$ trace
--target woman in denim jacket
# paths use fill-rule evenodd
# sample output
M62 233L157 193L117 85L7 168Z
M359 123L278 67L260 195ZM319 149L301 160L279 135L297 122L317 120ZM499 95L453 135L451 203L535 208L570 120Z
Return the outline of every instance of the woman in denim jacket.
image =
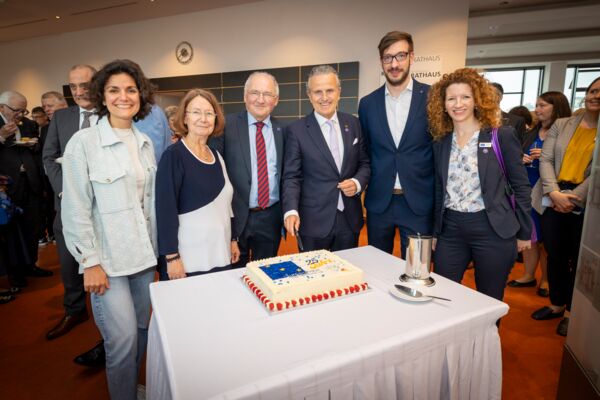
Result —
M147 331L150 315L149 284L153 281L157 255L155 210L154 201L156 164L152 144L147 136L136 129L132 122L142 118L150 111L153 93L151 85L137 64L128 60L116 60L104 66L92 79L90 94L99 118L97 125L78 131L67 144L63 159L63 181L62 216L64 235L68 249L79 263L84 279L85 290L91 293L91 301L94 318L103 338L106 352L106 370L109 392L112 399L136 399L138 369L147 344Z

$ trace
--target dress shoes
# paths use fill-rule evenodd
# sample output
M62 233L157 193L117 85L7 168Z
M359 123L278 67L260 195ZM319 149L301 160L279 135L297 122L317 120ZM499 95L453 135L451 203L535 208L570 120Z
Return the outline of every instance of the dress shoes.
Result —
M541 297L549 297L549 289L547 288L543 288L541 287L537 289L537 295Z
M23 288L28 286L28 282L26 278L22 276L9 276L9 283L11 287L19 288Z
M516 280L512 280L508 282L507 286L516 288L527 287L535 287L537 284L537 282L535 278L533 280L525 282L520 282Z
M0 295L0 304L4 304L12 301L15 300L16 297L12 295Z
M560 318L564 315L564 310L563 310L559 312L553 312L552 308L546 306L539 309L532 313L531 317L536 320L547 320L551 319Z
M560 322L557 327L556 332L559 335L565 337L567 336L568 330L569 319L568 317L564 317Z
M106 358L104 346L104 341L100 340L93 348L75 357L73 361L78 364L83 366L92 367L105 367Z
M88 313L85 309L84 311L77 314L71 315L65 315L58 324L49 331L46 336L47 340L52 340L57 338L67 333L77 325L84 322L89 319Z
M26 276L35 277L49 277L53 275L53 272L49 270L43 269L35 265L32 265L25 269L25 274Z

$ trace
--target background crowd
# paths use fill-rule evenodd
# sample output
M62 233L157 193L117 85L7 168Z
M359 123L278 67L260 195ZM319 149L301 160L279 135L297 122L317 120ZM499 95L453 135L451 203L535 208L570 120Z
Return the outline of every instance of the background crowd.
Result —
M361 99L357 117L337 111L342 89L337 71L328 65L312 68L305 91L314 111L286 127L271 115L280 98L276 78L266 72L253 72L244 86L245 111L225 116L213 93L199 88L189 91L178 105L162 110L154 102L155 89L136 62L115 59L98 70L88 65L75 65L67 73L75 105L68 107L62 93L46 92L28 120L28 102L19 92L5 91L0 96L0 274L7 274L9 286L0 292L0 303L9 303L27 284L27 277L44 278L53 273L36 266L38 247L56 239L64 288L64 317L46 333L49 340L62 336L88 318L86 291L102 339L92 348L74 359L86 366L105 366L111 398L134 399L140 362L145 350L150 312L149 286L157 270L161 281L242 267L250 260L276 256L282 236L296 236L300 251L320 249L339 250L356 247L364 223L363 194L369 244L391 254L397 229L400 235L403 258L408 235L431 235L435 237L434 271L459 283L468 267L474 266L477 290L502 301L506 285L513 288L537 286L536 267L542 270L537 294L549 297L550 304L532 313L534 319L562 318L556 333L566 335L596 135L600 108L600 77L588 86L582 110L572 116L570 104L561 92L545 92L538 97L534 112L518 106L508 113L501 111L502 86L486 81L476 70L464 68L445 75L431 87L410 78L415 46L411 34L395 31L383 36L377 48L386 83ZM519 251L526 267L523 276L506 283Z

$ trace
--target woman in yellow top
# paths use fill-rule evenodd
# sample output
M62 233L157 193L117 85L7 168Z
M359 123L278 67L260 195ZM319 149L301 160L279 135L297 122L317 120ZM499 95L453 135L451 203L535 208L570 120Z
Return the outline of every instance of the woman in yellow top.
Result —
M589 179L600 111L600 77L594 80L586 90L585 103L585 112L579 115L557 120L551 128L544 143L540 160L540 173L544 195L548 197L541 203L548 206L541 218L541 229L548 255L547 263L551 305L537 310L532 314L532 318L542 320L563 317L564 313L570 309L583 224L585 207L589 184ZM564 317L556 328L559 335L566 336L568 327L568 317Z

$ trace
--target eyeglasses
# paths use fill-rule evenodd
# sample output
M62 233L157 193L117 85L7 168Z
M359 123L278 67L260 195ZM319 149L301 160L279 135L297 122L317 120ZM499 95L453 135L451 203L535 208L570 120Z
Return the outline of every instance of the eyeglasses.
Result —
M8 108L15 113L20 113L25 116L29 114L29 111L26 109L17 109L13 108L6 104L1 104L4 106Z
M276 95L270 92L261 92L256 90L252 90L247 92L248 96L253 99L257 99L261 96L266 100L273 100L276 96Z
M203 116L208 120L214 119L216 118L216 114L210 111L207 111L203 112L198 110L194 110L192 111L186 111L186 114L190 115L194 118L200 118Z
M400 52L394 55L390 55L388 54L383 56L381 59L384 64L388 64L392 63L393 59L397 59L395 60L400 63L400 62L404 61L408 58L409 52Z

